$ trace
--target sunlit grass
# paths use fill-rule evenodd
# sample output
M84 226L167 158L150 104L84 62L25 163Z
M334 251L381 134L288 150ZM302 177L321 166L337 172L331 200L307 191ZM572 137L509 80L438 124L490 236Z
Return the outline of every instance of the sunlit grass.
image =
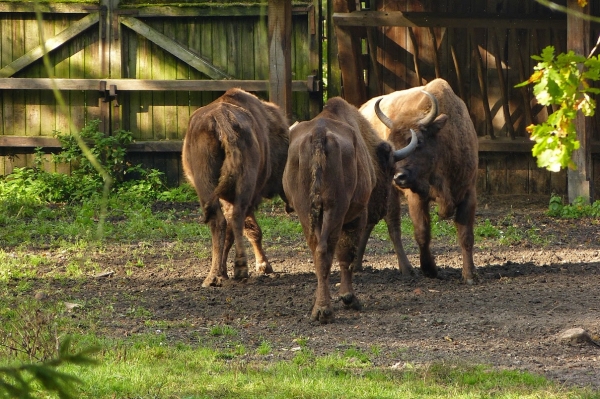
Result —
M515 371L495 371L484 366L464 366L452 364L407 365L398 369L369 366L368 355L352 349L317 357L307 348L298 351L292 362L254 360L248 357L249 350L240 344L232 344L230 348L216 349L186 345L169 345L164 334L136 336L129 340L97 339L87 336L79 337L79 345L99 345L102 349L97 358L101 364L93 367L66 366L61 370L78 376L83 382L77 393L78 398L172 397L199 398L348 398L481 398L485 397L504 398L598 398L594 393L553 385L541 377ZM262 353L269 353L261 343Z

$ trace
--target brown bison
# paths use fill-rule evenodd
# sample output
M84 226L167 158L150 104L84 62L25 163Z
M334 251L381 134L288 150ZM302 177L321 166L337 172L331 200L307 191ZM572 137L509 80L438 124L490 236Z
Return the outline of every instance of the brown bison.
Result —
M312 312L312 319L325 323L331 320L333 316L329 287L329 277L334 255L339 263L341 276L340 296L345 305L359 309L360 304L353 291L350 264L354 260L357 244L368 218L369 200L376 193L387 196L391 189L394 162L403 158L416 146L416 137L412 147L394 152L389 143L379 138L370 125L360 114L357 109L339 97L329 100L321 113L312 120L300 123L291 130L288 157L283 177L283 186L290 208L296 211L313 258L317 280L316 300Z
M430 251L430 201L436 201L440 218L447 218L453 215L462 252L463 265L462 276L466 282L473 283L475 272L473 257L474 240L473 229L476 205L476 177L478 165L478 142L477 135L465 104L452 90L445 80L436 79L424 86L395 92L369 100L359 110L369 120L381 138L390 141L395 148L403 148L411 138L411 130L417 131L418 147L412 154L396 164L393 182L398 190L393 190L386 221L398 258L399 265L403 274L412 274L412 268L402 246L400 232L400 192L404 193L408 203L409 213L414 226L414 235L420 251L420 265L424 276L437 277L436 263ZM369 225L361 242L360 255L364 254L364 246L374 225ZM357 260L357 269L361 266L361 260Z
M254 249L257 273L271 273L272 269L262 247L262 232L253 214L263 197L270 198L278 194L285 199L282 187L282 176L287 156L289 141L288 123L277 105L259 100L256 96L239 89L231 89L218 99L194 112L190 119L186 136L183 144L182 159L185 175L195 188L203 211L202 221L210 225L212 240L212 264L208 277L203 281L203 286L219 285L228 278L226 261L231 246L235 243L234 279L248 278L247 259L242 235L247 237Z

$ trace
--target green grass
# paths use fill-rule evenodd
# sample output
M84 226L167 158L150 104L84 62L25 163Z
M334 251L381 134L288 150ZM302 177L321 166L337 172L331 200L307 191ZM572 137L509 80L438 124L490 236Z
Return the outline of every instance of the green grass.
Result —
M61 367L61 371L77 375L83 383L77 387L76 398L310 398L491 398L598 398L594 394L581 390L571 390L551 384L542 378L530 374L512 371L495 371L483 366L474 367L445 364L434 364L427 366L406 366L401 369L373 367L363 360L364 354L351 351L316 357L306 349L300 350L292 362L248 360L245 350L216 349L183 345L169 345L163 335L138 336L130 340L113 340L83 336L76 339L79 345L99 345L102 349L95 357L99 362L98 366L84 367L69 365Z

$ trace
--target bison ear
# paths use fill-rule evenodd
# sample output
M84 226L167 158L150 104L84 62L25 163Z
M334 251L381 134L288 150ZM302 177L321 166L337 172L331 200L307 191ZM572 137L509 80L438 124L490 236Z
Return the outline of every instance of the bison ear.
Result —
M445 125L449 117L445 114L439 114L441 115L437 116L433 122L427 126L426 131L431 134L434 134L441 130Z
M377 161L379 165L382 170L386 171L393 165L393 161L390 162L392 155L393 150L390 144L385 141L383 141L377 146L376 151Z

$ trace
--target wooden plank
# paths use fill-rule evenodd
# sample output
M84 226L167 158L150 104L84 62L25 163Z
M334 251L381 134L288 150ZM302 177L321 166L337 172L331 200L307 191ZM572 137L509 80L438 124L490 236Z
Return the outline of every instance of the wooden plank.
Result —
M137 114L137 130L135 133L135 138L143 140L153 140L152 123L152 93L139 93L139 109L136 110ZM148 40L145 36L138 37L136 49L137 54L136 79L152 79L151 61L152 59L152 42Z
M42 13L54 13L77 14L87 14L91 12L99 11L101 7L97 5L91 4L60 3L24 2L14 2L0 2L0 13L36 13L36 8Z
M528 157L529 163L528 167L529 171L529 193L535 194L552 193L552 188L551 177L554 173L550 172L544 168L539 168L537 165L537 160L532 156ZM564 193L564 187L560 190Z
M333 20L333 10L330 4L332 3L328 0L327 12L326 35L327 57L326 61L327 69L327 98L330 98L342 95L342 87L341 89L342 82L340 64L339 66L337 37L335 31Z
M515 135L514 127L512 123L509 104L508 91L506 85L505 72L501 55L502 53L500 46L496 29L491 29L494 52L494 57L496 69L498 76L498 85L500 88L500 92L505 125L509 136L514 139Z
M192 52L178 43L162 34L136 18L121 16L120 22L138 33L170 53L179 58L201 72L214 79L220 79L231 78L231 76L204 59L204 58Z
M217 7L212 6L201 7L185 4L181 7L177 6L164 5L158 6L151 6L140 8L128 8L124 5L119 12L123 15L148 18L183 17L201 18L206 17L259 17L265 15L265 8L263 4L231 5L225 5ZM310 6L299 5L290 7L293 15L300 15L310 13Z
M507 193L507 183L508 177L507 175L506 154L489 154L486 164L487 168L486 172L487 176L487 193L494 195Z
M291 12L291 2L286 0L268 0L268 23L269 63L270 67L269 74L269 100L279 106L289 119L292 115L292 82L291 59L291 31L292 27Z
M363 73L361 50L359 39L351 30L335 23L335 33L337 38L338 50L338 58L341 71L342 87L343 97L350 103L358 107L362 105L366 100L366 88L364 80ZM354 1L350 0L333 0L333 9L334 13L347 13L353 11L356 6Z
M56 130L56 100L55 95L63 97L61 92L40 91L40 100L39 104L40 108L40 122L40 129L39 134L43 136L52 136L54 130ZM45 17L41 24L42 40L55 36L55 27L57 23L56 15L51 15ZM44 63L40 63L40 68L39 77L54 77L56 72L55 69L57 52L47 53L48 61L48 66ZM65 56L68 58L68 54ZM68 95L66 101L68 101Z
M102 69L102 64L98 62L102 50L101 43L102 32L105 30L102 24L98 23L98 29L90 30L87 35L78 37L83 39L84 61L83 78L88 79L94 79L107 76ZM100 119L100 106L99 79L94 88L84 92L84 103L80 104L85 108L85 113L78 112L77 107L71 109L71 120L74 129L80 130L84 125L86 121ZM82 86L79 90L86 90ZM84 80L76 80L80 83ZM78 78L78 75L73 76Z
M161 91L165 90L184 91L225 91L229 89L238 87L248 91L268 91L269 80L164 80L142 79L66 79L34 78L0 78L0 89L19 90L52 90L55 84L59 90L82 90L97 91L101 82L105 81L107 86L116 84L119 91ZM309 91L308 82L304 80L293 80L292 85L292 91Z
M4 135L14 134L15 129L14 114L13 116L15 97L13 92L2 90L0 94L2 98L2 117L0 120L1 130ZM13 19L8 17L7 15L0 14L0 37L5 38L11 37L15 42L18 38L13 35ZM17 57L13 57L13 45L4 44L4 41L0 41L3 44L0 52L0 65L4 65L9 63Z
M308 16L308 26L309 24L308 35L309 59L308 61L310 72L318 81L319 91L309 94L309 118L313 118L319 113L323 106L322 83L323 78L322 63L323 52L322 47L323 42L321 39L323 35L322 29L321 16L322 4L321 0L313 0L313 4L310 6Z
M26 105L25 92L20 90L9 94L12 94L13 109L12 128L14 132L13 134L23 134L26 130ZM12 25L12 29L11 36L13 39L12 54L14 60L26 53L25 40L26 42L25 36L26 28L24 19L14 19Z
M166 138L165 109L165 91L156 91L152 93L152 112L151 127L153 132L152 136L154 140L162 140ZM164 80L165 78L165 53L162 48L154 45L152 47L150 62L151 62L150 69L152 73L151 79ZM157 32L163 35L164 23L162 19L149 21L152 26L148 25Z
M40 112L41 110L40 91L36 90L26 92L24 104L25 108L25 135L37 136L40 135L41 123L41 117ZM40 44L40 29L36 17L25 20L24 46L25 52ZM40 78L40 70L44 67L40 62L22 71L23 77Z
M483 107L484 117L484 122L482 126L476 126L478 132L483 131L484 135L489 135L492 139L495 138L488 96L487 83L484 77L484 65L479 46L474 29L469 29L469 33L473 55L476 67L477 77L479 84L481 96L481 106ZM472 112L476 112L473 109Z
M68 45L62 46L55 51L55 61L54 77L63 78L70 78L70 62L79 63L82 70L83 68L83 51L78 52L73 49L72 42ZM70 133L69 110L71 106L71 92L59 92L65 102L65 107L61 106L59 101L54 100L53 92L43 91L42 95L51 95L55 104L55 113L54 117L55 121L54 128L59 132L65 134ZM55 23L53 36L67 28L70 22L68 15L56 15L54 18ZM78 77L83 77L82 75Z
M224 70L218 63L213 56L213 49L212 36L213 24L219 24L211 19L194 19L190 21L190 26L188 36L188 47L194 51L198 52L214 65ZM211 102L213 97L213 93L189 91L189 96L190 114L198 107L205 105ZM189 79L196 81L206 81L207 76L190 67L189 72Z
M292 49L294 49L292 56L292 69L296 77L307 78L311 73L309 61L310 52L309 49L309 33L308 31L309 25L306 20L306 16L293 17L292 44ZM307 120L311 119L310 114L308 93L295 92L292 94L294 109L293 107L294 120Z
M188 92L169 91L165 96L165 113L167 138L172 140L183 139L189 117L187 102L189 101ZM169 80L188 79L188 69L184 63L174 57L168 57L168 63L165 72L165 78ZM180 43L185 43L187 39L187 33L184 29L179 29L184 21L165 21L165 34Z
M107 33L109 34L110 74L111 78L122 78L122 57L121 26L119 22L119 18L117 12L120 0L110 0L109 15L108 21L111 23ZM112 101L109 105L111 121L111 133L122 128L122 108L117 94L117 99Z
M572 160L577 170L568 169L568 192L569 202L573 202L578 197L583 197L588 203L593 196L594 189L591 175L592 171L591 146L591 127L590 118L586 117L579 111L575 120L575 129L577 133L577 139L580 143L580 149L573 152L572 156ZM568 33L567 42L567 47L577 54L587 56L590 51L590 22L569 13L567 17L567 29ZM583 13L589 15L589 4L582 9L579 5L577 0L567 0L567 7L573 11L583 11Z
M529 191L529 164L528 159L531 157L527 154L512 154L506 157L506 171L507 175L506 184L506 194L527 194Z
M517 138L513 140L507 138L492 140L481 137L479 139L479 154L499 153L530 154L533 142L525 138ZM56 147L60 147L59 141L51 137L37 136L0 136L0 147L30 148L39 147L49 148ZM147 151L143 149L148 147L148 151L158 151L157 148L161 148L161 151L173 151L162 147L172 148L173 143L177 143L177 140L167 140L165 141L137 141L133 148L138 149L135 151ZM592 144L592 153L596 155L600 154L600 140Z
M463 13L459 14L447 13L415 12L387 11L356 11L352 12L334 11L333 20L337 26L346 27L368 27L391 26L414 27L483 28L547 28L554 27L559 28L564 27L566 20L561 14L551 18L536 18L532 16L516 18L502 14L493 14Z
M41 58L44 54L53 50L61 46L69 40L86 30L98 22L99 18L99 13L93 13L74 23L59 34L51 38L46 40L44 44L39 45L31 49L25 54L4 67L0 71L0 77L9 77Z

